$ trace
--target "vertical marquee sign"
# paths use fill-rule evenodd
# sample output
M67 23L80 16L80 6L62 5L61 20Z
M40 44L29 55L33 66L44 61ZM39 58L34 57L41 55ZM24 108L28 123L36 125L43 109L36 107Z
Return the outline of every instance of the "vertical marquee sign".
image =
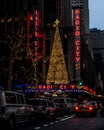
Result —
M40 27L40 22L39 17L40 19L39 14L39 10L34 9L34 14L33 12L34 16L34 35L35 39L34 46L35 46L34 50L34 54L35 58L34 61L36 62L38 59L37 60L38 56L38 51L39 37L39 27L40 29L39 25Z
M40 29L39 31L40 25L40 14L39 10L35 9L33 11L33 17L34 21L33 19L34 24L33 22L34 26L34 39L35 37L34 44L34 57L35 71L35 81L37 85L37 64L39 52L39 47L38 49L39 45L39 41Z
M80 29L80 8L74 8L74 24L75 30L74 35L75 39L74 43L75 49L75 79L79 81L80 79L80 59L81 61L80 52L80 42L81 44L80 37L81 32Z
M39 42L40 32L40 11L38 9L34 8L33 9L31 12L28 12L27 25L27 47L28 53L27 51L28 55L27 54L28 58L32 58L30 59L32 60L35 72L34 78L35 76L35 82L37 78L36 71L37 73L37 62L39 54L39 46L40 40Z

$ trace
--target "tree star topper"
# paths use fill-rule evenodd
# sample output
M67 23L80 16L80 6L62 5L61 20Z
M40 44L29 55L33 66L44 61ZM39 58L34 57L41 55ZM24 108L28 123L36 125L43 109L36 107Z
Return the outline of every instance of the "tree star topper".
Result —
M58 25L60 22L57 18L56 20L55 23L58 27Z

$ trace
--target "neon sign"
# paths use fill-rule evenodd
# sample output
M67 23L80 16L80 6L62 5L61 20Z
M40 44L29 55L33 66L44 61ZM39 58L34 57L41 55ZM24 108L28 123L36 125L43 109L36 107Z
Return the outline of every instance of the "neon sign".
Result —
M95 95L96 93L96 91L92 89L87 86L83 86L81 87L77 85L65 84L57 84L59 85L55 84L54 85L48 84L39 84L37 87L33 85L34 86L31 85L27 86L25 92L31 92L40 91L38 92L43 91L54 91L52 92L59 90L61 90L69 92L88 92Z
M75 56L76 64L80 62L80 11L81 10L77 9L75 11Z
M74 41L75 49L75 65L76 75L76 79L80 79L80 34L81 36L80 31L80 9L76 8L75 10L74 8L74 21L75 31L74 35L75 37L75 43Z
M38 55L38 47L39 39L38 41L39 37L39 25L40 27L39 22L39 11L38 10L34 10L34 26L35 24L34 29L35 43L35 51L34 49L35 53L34 56L35 54L35 59L33 60L37 61Z

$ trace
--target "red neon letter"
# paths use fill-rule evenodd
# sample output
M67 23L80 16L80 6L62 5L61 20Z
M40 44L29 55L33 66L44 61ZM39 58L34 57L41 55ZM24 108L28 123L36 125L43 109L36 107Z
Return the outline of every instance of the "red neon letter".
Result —
M75 31L75 35L78 36L80 36L80 32L79 31Z

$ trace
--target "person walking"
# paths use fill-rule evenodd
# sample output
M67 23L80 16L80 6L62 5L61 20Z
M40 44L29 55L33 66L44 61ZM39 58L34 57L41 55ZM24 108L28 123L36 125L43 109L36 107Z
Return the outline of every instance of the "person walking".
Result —
M101 117L104 116L104 101L101 101L99 104Z

